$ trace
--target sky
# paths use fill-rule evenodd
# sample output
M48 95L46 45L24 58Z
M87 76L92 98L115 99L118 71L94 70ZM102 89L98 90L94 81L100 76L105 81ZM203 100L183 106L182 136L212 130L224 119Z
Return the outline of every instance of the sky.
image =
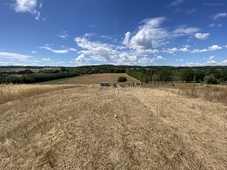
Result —
M99 65L103 64L126 65L155 66L203 66L218 65L227 66L227 0L69 0L65 1L61 0L0 0L0 66L22 65L23 66L66 66Z

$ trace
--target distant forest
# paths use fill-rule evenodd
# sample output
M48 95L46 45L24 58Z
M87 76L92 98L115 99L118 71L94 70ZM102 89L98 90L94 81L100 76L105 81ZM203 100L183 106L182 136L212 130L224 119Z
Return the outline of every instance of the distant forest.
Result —
M0 84L10 84L8 83L18 84L27 83L25 84L35 83L64 78L73 77L84 75L106 73L126 73L142 82L148 83L163 82L192 82L194 77L196 82L205 82L209 84L213 84L222 83L227 81L227 66L215 66L193 67L183 67L161 66L145 66L147 67L139 66L129 66L121 65L123 66L105 65L97 65L93 66L67 67L37 67L29 66L25 67L15 66L10 66L0 67Z

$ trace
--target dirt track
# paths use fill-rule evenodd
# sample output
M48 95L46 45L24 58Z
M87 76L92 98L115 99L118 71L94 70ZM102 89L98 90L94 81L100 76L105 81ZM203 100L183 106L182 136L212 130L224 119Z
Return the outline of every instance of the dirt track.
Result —
M95 102L89 99L90 95L95 93L99 94L108 88L100 88L99 86L91 85L62 90L22 99L21 101L17 100L0 105L0 158L3 169L90 169L185 169L226 169L227 165L227 108L223 105L184 97L159 89L145 89L126 91L121 94L117 93L110 95L106 98L99 97Z

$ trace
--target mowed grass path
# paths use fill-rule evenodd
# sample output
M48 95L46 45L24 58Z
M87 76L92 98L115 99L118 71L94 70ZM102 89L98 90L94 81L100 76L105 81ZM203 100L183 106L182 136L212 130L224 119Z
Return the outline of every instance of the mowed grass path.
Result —
M44 82L41 84L66 84L64 83L71 84L100 84L101 82L116 83L119 77L126 77L128 81L120 84L133 83L138 82L138 80L134 78L129 76L125 73L105 73L103 74L95 74L83 76L76 77L70 78L68 78L56 80Z

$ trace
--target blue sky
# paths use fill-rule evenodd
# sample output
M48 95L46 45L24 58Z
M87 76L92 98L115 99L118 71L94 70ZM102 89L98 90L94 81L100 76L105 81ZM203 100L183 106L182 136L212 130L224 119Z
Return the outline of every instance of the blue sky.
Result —
M72 66L104 64L125 65L159 65L182 66L227 65L227 1L223 0L113 0L69 0L65 1L61 0L1 0L0 5L0 65L4 66L9 65L59 66Z

